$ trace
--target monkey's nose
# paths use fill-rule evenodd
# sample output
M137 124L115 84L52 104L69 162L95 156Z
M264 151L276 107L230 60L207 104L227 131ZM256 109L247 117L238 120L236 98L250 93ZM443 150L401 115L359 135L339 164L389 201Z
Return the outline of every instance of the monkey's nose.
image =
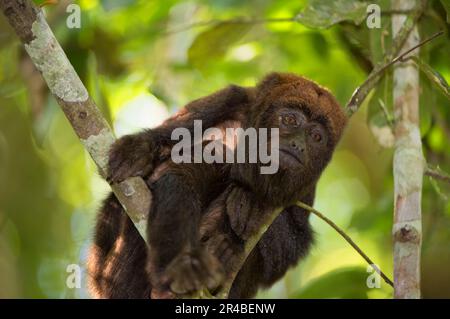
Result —
M294 140L293 139L290 143L291 148L292 148L302 153L304 152L304 147L298 143Z

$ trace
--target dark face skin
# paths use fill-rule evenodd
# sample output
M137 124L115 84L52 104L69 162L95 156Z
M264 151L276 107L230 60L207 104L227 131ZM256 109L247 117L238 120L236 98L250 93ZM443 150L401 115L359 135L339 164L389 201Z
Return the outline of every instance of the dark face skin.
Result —
M294 167L301 170L312 169L312 161L316 158L321 158L327 151L327 132L322 123L312 120L302 111L297 108L282 108L277 113L280 132L280 165L285 168Z
M310 173L313 171L320 170L323 166L314 159L326 159L329 152L328 141L328 134L325 123L318 119L311 118L307 112L297 105L291 105L287 104L277 108L277 111L273 113L272 122L274 127L278 127L280 135L279 140L280 146L279 150L280 166L281 169L295 170L298 174L306 171Z

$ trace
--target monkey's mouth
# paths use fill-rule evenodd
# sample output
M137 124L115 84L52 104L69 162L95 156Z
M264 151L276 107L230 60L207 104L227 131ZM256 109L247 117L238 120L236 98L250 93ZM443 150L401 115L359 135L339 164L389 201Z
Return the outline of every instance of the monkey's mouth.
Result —
M297 162L303 166L304 166L304 163L299 154L298 154L287 148L280 148L279 151L283 153L293 159Z

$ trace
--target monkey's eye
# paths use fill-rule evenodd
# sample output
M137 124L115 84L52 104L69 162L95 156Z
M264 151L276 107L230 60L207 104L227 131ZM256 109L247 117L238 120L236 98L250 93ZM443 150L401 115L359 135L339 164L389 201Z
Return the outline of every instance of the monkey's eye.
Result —
M296 115L291 114L287 114L279 117L280 120L284 125L289 126L297 126L298 124L297 120L295 116Z

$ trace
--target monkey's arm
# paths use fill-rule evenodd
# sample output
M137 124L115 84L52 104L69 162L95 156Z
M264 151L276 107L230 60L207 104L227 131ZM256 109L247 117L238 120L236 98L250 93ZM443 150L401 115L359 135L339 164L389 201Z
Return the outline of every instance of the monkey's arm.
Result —
M201 222L200 232L202 241L210 252L219 259L222 264L226 266L226 270L233 271L241 266L239 264L247 241L251 235L255 234L261 226L265 216L270 213L273 209L256 199L252 191L240 185L233 182L227 188L208 208Z
M249 89L232 85L228 87L208 96L195 100L188 104L174 116L165 121L163 124L153 129L149 129L137 134L124 136L116 141L113 145L110 152L108 178L109 182L119 182L131 176L149 176L153 169L166 159L170 154L170 147L174 145L176 141L171 140L172 131L176 128L186 128L190 131L192 137L194 128L194 120L201 120L203 130L216 126L226 121L242 121L245 111L245 106L249 101Z
M240 270L234 282L229 298L249 298L255 295L259 286L268 287L284 275L288 268L296 264L300 258L306 254L312 243L312 233L309 223L309 214L303 209L295 205L285 208L270 226L250 255ZM240 256L243 252L246 242L262 225L264 214L269 214L274 210L267 208L266 204L262 203L248 190L236 185L231 185L209 209L200 229L202 237L208 248L228 269L234 269L240 266ZM312 205L314 197L314 191L302 197L301 201Z
M309 217L308 213L298 206L291 206L283 210L265 233L240 270L236 278L230 291L229 298L250 298L256 295L258 288L266 288L271 286L277 281L283 277L288 269L296 265L308 252L313 242L313 236L309 221Z

